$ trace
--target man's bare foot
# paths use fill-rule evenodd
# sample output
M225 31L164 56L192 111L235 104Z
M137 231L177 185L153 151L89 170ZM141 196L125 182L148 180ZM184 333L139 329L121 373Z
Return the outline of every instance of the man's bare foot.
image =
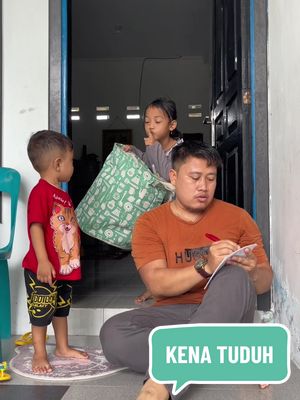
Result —
M138 395L137 400L168 400L169 398L169 393L165 386L161 384L158 384L150 379L145 382L145 383L140 392Z
M270 386L269 384L259 384L259 387L262 389L264 389Z
M88 359L88 355L86 352L82 351L69 347L68 347L64 349L56 349L55 354L58 357L71 358L84 359Z
M53 370L48 360L47 356L44 355L40 356L39 356L35 354L33 355L32 364L32 371L36 374L44 374L51 373Z
M148 299L152 299L153 297L150 291L148 290L147 290L142 294L140 295L135 298L135 302L136 304L140 304L148 300Z

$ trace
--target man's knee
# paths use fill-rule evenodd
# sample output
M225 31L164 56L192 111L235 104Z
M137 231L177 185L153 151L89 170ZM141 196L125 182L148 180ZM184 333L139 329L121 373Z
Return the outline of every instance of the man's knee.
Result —
M243 279L247 276L247 272L242 268L236 265L233 265L229 264L225 266L220 270L220 272L225 273L230 273L232 276L233 274Z
M219 285L226 287L230 290L235 290L244 294L247 296L254 297L256 298L256 293L255 288L249 276L248 272L241 267L234 265L228 265L223 267L220 273L220 280Z
M234 265L226 265L218 272L219 278L223 279L224 280L230 280L228 281L232 283L230 284L238 283L247 285L252 282L250 282L249 274L241 267Z
M203 299L202 303L193 317L193 323L227 323L250 322L253 317L256 298L255 290L253 285L249 278L248 273L239 266L226 265L219 271L213 279Z

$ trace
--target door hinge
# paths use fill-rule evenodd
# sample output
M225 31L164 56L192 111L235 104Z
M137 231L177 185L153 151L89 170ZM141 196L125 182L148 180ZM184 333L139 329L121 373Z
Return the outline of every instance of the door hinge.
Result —
M251 93L249 89L245 89L247 90L243 90L243 104L247 105L251 104Z

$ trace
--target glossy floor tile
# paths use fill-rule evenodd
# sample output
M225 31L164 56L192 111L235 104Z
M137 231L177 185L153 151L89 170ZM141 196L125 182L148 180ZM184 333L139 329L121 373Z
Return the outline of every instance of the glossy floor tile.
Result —
M18 400L16 399L25 400L32 400L36 399L49 400L58 400L62 399L65 393L69 390L69 386L51 386L53 387L46 386L26 385L28 386L20 385L3 385L1 382L0 387L0 398L4 400Z

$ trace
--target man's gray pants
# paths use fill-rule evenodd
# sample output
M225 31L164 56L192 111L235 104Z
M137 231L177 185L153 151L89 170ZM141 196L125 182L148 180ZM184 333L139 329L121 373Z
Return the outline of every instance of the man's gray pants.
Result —
M116 365L125 366L137 372L147 373L149 363L149 354L148 337L152 329L159 326L183 324L208 323L249 323L253 322L256 303L256 295L254 287L247 273L240 267L227 265L218 272L211 282L201 304L189 304L171 305L156 307L150 307L135 309L116 315L105 322L100 333L100 338L104 354L108 361ZM167 385L168 389L172 386Z

